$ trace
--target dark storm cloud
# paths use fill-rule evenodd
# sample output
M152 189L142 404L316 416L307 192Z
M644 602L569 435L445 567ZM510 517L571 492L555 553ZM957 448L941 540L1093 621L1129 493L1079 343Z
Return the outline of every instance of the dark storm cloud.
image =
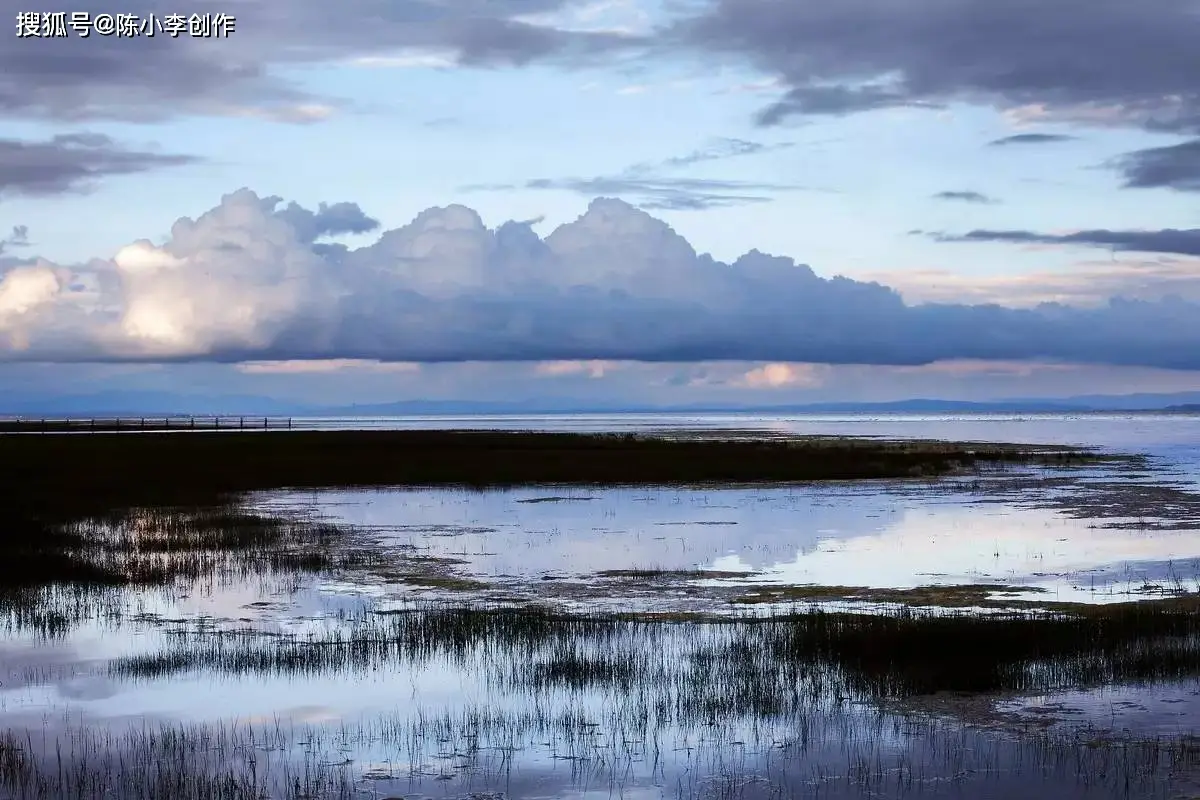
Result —
M1124 174L1126 188L1170 188L1181 191L1200 191L1200 138L1175 145L1145 149L1129 153L1115 160L1113 165Z
M313 220L243 189L197 219L180 218L162 248L143 240L121 251L114 260L72 268L42 262L10 271L0 281L0 358L12 361L238 362L246 360L347 359L424 362L567 360L712 361L784 361L842 364L915 365L950 359L1057 359L1077 362L1200 369L1200 304L1182 298L1184 293L1200 295L1198 282L1185 271L1159 277L1167 291L1149 295L1154 276L1133 275L1099 308L1045 304L1026 310L995 305L909 304L891 287L840 277L824 278L802 263L753 251L728 264L701 254L663 222L616 199L595 199L583 216L542 238L524 224L511 222L489 230L473 210L460 206L427 209L405 227L382 232L371 245L326 249L312 243ZM1132 242L1130 234L1096 231L1060 237L1024 232L975 232L966 239L1167 247L1165 242ZM68 281L99 287L95 292L69 292ZM122 278L106 287L95 278L115 272ZM1196 232L1172 232L1199 245ZM1120 294L1126 287L1139 290L1137 299Z
M93 133L62 134L45 141L30 141L15 139L0 139L0 197L16 195L51 195L90 189L97 180L107 176L144 172L158 168L193 163L199 160L191 156L168 154L124 148L107 136Z
M703 12L675 24L668 39L707 55L726 55L745 60L781 78L788 90L783 99L763 112L761 121L770 125L792 114L836 114L903 105L940 105L958 101L1008 108L1024 107L1033 118L1178 131L1200 131L1200 47L1200 18L1194 0L1059 0L1047 3L1042 0L841 0L837 2L781 2L777 0L717 0Z
M936 199L981 204L993 204L997 202L995 199L981 193L974 191L942 191L932 196Z
M129 0L118 10L146 21L152 15L160 22L173 13L234 15L234 30L227 38L173 38L159 31L153 37L79 36L70 27L70 12L116 14L116 9L97 0L82 0L69 7L65 38L15 37L11 28L0 52L0 115L67 120L106 118L148 121L183 113L257 115L299 123L322 118L314 106L331 100L312 96L277 76L275 67L392 54L412 47L449 51L460 63L482 66L524 64L534 60L578 61L635 43L616 34L570 32L517 20L518 16L557 11L564 0L422 0L322 2L315 0L264 0L248 3L219 0L195 0L185 10L166 0ZM25 0L0 0L0 13L11 27L18 14L31 9Z
M1020 244L1078 245L1104 248L1113 250L1200 256L1200 229L1168 229L1153 231L1124 231L1097 229L1060 235L1046 234L1020 230L997 231L989 230L974 230L962 235L930 234L935 240L945 242L994 242Z
M1056 143L1077 140L1075 136L1059 134L1029 133L1025 134L1018 134L1000 138L989 142L989 146L995 147L1028 144L1027 145Z

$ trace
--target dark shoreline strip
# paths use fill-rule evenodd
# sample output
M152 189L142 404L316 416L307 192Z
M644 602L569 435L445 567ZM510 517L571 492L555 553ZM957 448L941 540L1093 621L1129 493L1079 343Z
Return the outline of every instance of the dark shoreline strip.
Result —
M70 506L76 497L114 506L160 499L173 503L216 494L292 487L407 486L506 486L540 484L602 485L738 483L930 477L983 466L1011 464L1073 465L1101 458L1085 451L1016 445L817 438L720 440L639 435L480 431L262 431L258 432L55 435L0 435L0 500L20 506L40 496Z

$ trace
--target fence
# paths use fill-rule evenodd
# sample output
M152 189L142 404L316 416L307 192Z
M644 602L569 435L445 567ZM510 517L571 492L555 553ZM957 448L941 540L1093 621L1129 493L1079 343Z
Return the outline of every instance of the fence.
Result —
M233 430L292 429L292 418L253 417L245 416L167 416L159 417L56 418L20 418L0 420L0 432L91 432L189 430Z

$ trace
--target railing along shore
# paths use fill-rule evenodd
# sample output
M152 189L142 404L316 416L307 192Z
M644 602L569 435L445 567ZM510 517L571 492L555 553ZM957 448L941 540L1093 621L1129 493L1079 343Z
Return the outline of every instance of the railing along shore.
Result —
M154 417L67 417L63 418L19 417L0 419L0 433L7 432L100 432L127 431L291 429L293 424L292 418L241 416L158 416Z

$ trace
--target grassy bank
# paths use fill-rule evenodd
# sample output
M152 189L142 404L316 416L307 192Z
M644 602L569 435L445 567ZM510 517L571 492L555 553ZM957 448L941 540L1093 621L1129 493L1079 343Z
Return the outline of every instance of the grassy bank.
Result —
M935 442L895 442L848 439L715 440L603 434L446 431L277 431L269 432L24 435L0 435L0 491L7 506L73 509L203 501L223 493L281 488L404 485L507 486L538 483L579 485L731 483L869 479L935 476L986 465L1021 463L1071 464L1095 457L1090 454L1043 447Z

